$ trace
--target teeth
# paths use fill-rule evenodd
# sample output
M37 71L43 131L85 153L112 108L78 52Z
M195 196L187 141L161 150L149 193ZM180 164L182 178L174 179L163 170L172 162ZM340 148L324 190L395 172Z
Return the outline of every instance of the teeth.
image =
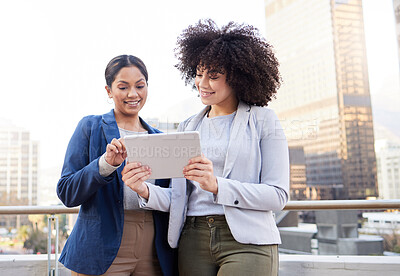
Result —
M128 104L137 104L141 101L139 100L137 101L127 101Z

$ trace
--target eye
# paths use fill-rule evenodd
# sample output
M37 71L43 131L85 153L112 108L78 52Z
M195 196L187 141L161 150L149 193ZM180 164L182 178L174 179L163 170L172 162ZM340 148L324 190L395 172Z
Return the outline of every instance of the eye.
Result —
M118 89L122 90L126 90L128 88L126 87L118 87Z
M196 77L202 77L202 74L200 73L196 73Z
M147 85L145 83L141 82L137 83L136 84L136 88L138 89L142 89Z

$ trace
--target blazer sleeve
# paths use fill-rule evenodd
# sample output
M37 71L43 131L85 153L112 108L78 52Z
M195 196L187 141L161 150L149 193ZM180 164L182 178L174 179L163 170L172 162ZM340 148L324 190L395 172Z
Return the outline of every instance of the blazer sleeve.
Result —
M287 202L289 197L289 158L287 141L282 128L276 115L271 109L269 118L264 120L260 143L261 155L261 162L260 183L255 183L241 182L236 180L217 177L218 185L218 194L214 197L214 201L219 204L234 207L248 209L270 211L277 211L283 209Z
M112 182L113 180L114 173L107 177L101 176L99 172L99 157L91 161L90 160L90 148L95 148L100 146L100 140L97 145L91 145L90 133L91 125L96 122L91 122L87 118L83 118L79 123L68 145L63 166L61 177L57 185L57 195L66 207L72 207L79 206L90 198L99 188Z
M147 185L149 190L149 199L147 200L139 196L138 195L139 201L139 206L144 209L151 210L156 210L164 212L169 212L170 210L171 196L171 188L166 188L162 187L146 182Z

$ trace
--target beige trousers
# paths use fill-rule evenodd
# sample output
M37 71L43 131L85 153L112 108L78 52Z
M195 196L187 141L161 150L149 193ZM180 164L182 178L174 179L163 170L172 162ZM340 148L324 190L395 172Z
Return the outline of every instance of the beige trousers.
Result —
M133 211L129 210L124 212L124 226L121 244L119 250L115 259L110 267L103 276L156 276L163 275L156 255L154 240L154 226L152 212L150 211ZM82 274L71 271L71 276L86 276L86 274Z

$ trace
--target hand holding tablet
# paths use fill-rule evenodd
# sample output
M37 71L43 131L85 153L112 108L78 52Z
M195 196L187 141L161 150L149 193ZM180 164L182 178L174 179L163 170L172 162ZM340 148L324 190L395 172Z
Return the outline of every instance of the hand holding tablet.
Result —
M144 166L149 166L151 170L151 174L149 179L157 179L183 177L183 169L188 163L191 158L201 155L201 151L199 133L195 131L186 132L166 133L143 135L130 135L124 137L125 145L127 152L127 161L130 163L135 162L139 162Z

